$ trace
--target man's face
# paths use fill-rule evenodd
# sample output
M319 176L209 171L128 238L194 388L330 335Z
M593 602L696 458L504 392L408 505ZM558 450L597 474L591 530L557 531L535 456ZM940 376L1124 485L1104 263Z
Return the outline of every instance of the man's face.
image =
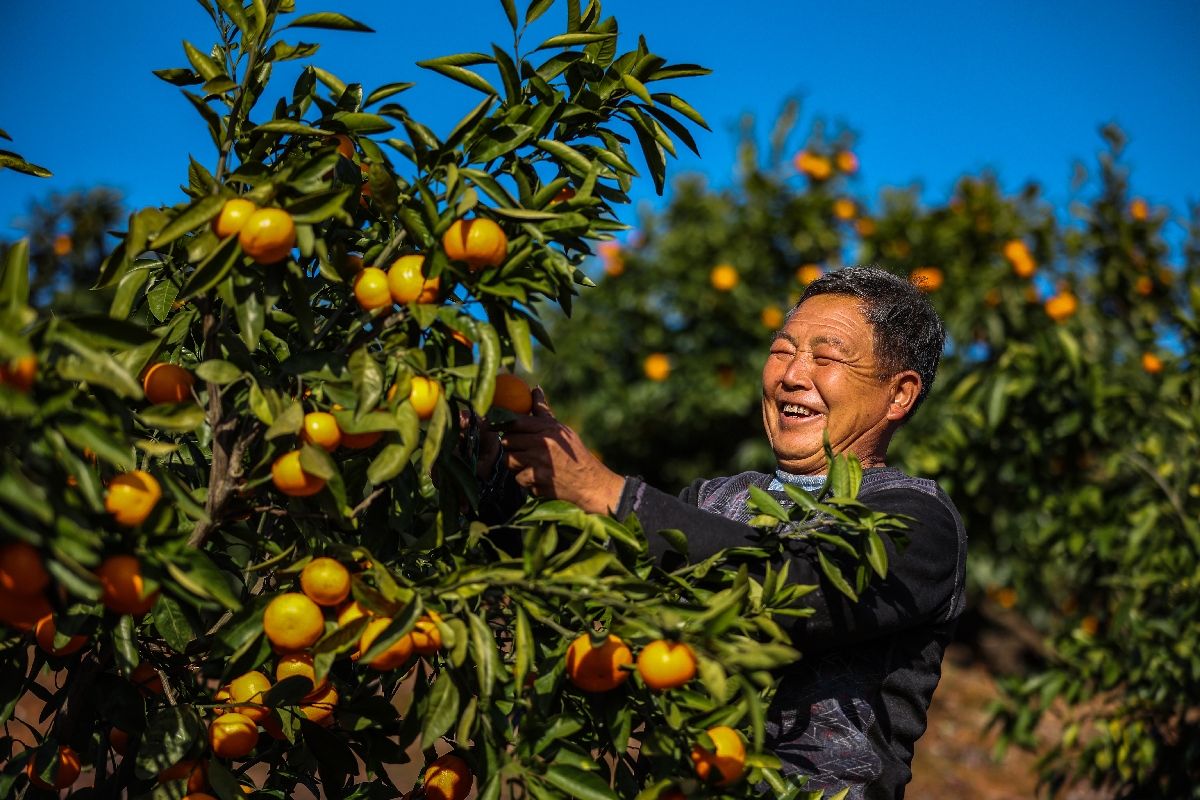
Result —
M873 330L854 297L826 294L805 301L775 338L763 374L763 412L765 428L780 467L795 474L820 474L824 472L823 435L827 429L834 452L855 452L867 467L880 464L892 431L909 408L921 385L916 373L908 372L881 382L880 368L873 353Z

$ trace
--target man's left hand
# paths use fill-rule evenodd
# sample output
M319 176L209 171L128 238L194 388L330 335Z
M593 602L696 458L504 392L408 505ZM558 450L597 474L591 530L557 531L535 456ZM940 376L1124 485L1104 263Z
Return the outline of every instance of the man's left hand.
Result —
M556 420L541 389L533 390L532 416L524 416L505 424L501 440L505 450L505 466L514 473L518 483L536 496L563 500L576 504L589 513L609 513L617 508L625 478L605 468L589 450L575 431Z

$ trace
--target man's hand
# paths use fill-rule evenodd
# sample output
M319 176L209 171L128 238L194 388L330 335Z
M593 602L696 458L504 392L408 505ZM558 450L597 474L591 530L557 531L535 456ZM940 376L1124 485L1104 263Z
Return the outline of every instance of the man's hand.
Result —
M519 484L528 489L536 496L565 500L573 503L590 513L607 513L617 508L625 479L603 466L590 452L576 432L555 419L540 388L533 390L533 414L505 424L501 440L505 449L505 466L514 473Z

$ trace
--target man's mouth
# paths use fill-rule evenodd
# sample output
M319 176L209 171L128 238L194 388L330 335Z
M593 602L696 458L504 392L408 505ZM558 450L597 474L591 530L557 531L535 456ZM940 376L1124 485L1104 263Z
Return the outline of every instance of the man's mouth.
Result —
M787 419L798 420L803 420L823 416L822 412L816 410L801 404L795 403L784 403L781 407L781 416Z

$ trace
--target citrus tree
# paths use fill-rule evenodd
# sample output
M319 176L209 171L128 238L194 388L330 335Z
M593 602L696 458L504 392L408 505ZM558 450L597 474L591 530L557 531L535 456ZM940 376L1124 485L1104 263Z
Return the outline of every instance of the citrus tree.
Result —
M797 658L784 627L808 589L767 565L789 537L820 529L845 556L826 560L849 595L886 567L873 544L894 526L858 505L859 464L829 455L837 479L820 499L798 494L799 512L760 497L760 544L666 573L652 563L638 520L588 514L566 503L529 501L512 519L488 517L477 476L478 416L499 424L530 407L529 387L503 369L530 365L534 338L548 343L537 309L545 302L569 309L592 245L624 227L613 216L637 172L625 147L637 140L642 162L661 190L665 157L701 117L679 96L646 87L707 72L696 65L669 65L645 44L619 54L616 19L568 0L565 32L523 49L525 30L554 4L536 0L522 14L503 1L515 49L447 56L419 65L479 90L483 99L442 139L395 101L411 82L365 89L309 65L282 99L267 93L275 63L312 57L318 45L287 40L301 29L370 30L338 12L297 15L290 0L203 1L219 40L206 50L184 42L188 66L155 73L182 90L212 135L212 159L191 158L180 203L137 210L99 271L95 288L113 293L106 314L62 316L31 308L28 240L9 247L0 281L0 407L5 418L0 493L0 761L0 798L73 789L73 795L237 800L247 792L285 798L302 786L328 797L501 797L559 798L796 796L802 790L763 746L764 711L775 686L770 670ZM395 786L390 768L419 758L423 769L416 786ZM472 66L496 69L501 90Z
M849 258L907 275L925 289L947 324L949 343L932 396L892 444L891 461L911 474L934 478L951 494L966 521L971 543L968 577L977 608L1019 610L1047 636L1043 667L1004 682L1006 697L994 708L1002 740L1042 750L1043 778L1054 791L1083 778L1130 796L1193 796L1200 734L1194 710L1200 703L1197 608L1196 435L1197 226L1190 220L1181 263L1171 263L1163 234L1170 213L1132 195L1119 157L1124 136L1112 127L1091 188L1064 215L1042 199L1036 185L1006 196L992 176L964 177L947 203L930 207L913 191L887 191L873 207L850 188L857 165L849 133L827 139L819 128L789 165L781 158L794 112L787 112L773 134L769 157L759 158L752 139L743 140L739 186L712 192L697 179L681 177L665 210L644 217L639 231L601 254L599 286L580 303L571 321L551 324L558 353L542 356L538 379L612 468L674 489L697 477L774 467L760 423L760 372L770 338L806 283ZM1061 717L1061 738L1042 742L1034 731L1045 713Z

